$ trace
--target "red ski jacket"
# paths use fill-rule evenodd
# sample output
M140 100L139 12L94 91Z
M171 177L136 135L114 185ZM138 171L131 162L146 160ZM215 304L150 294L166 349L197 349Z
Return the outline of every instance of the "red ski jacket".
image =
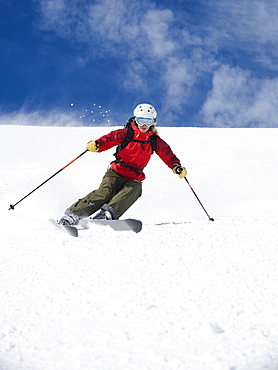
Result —
M143 171L144 167L148 164L152 154L152 147L150 142L142 143L146 141L150 141L150 137L155 134L151 131L145 133L141 132L135 123L131 122L133 130L133 140L138 140L139 142L135 141L131 141L123 148L119 151L116 157L116 161L111 162L111 167L121 176L142 181L145 179L145 175ZM98 152L102 152L122 143L125 139L127 135L127 128L124 128L113 131L108 134L103 136L96 140L99 145L99 149ZM158 136L156 136L157 142L155 152L171 170L176 165L180 165L180 160L175 155L168 144Z

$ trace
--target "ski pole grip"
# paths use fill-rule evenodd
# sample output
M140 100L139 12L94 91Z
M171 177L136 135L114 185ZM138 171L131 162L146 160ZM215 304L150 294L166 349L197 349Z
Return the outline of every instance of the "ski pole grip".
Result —
M182 172L183 168L180 166L176 168L176 173L179 174Z

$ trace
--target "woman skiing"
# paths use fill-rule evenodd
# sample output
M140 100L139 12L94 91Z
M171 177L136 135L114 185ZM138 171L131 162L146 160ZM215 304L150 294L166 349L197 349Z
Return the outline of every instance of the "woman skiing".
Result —
M112 161L109 168L105 174L98 189L93 191L84 197L72 204L65 212L65 213L58 223L64 225L77 225L80 220L98 212L93 218L98 220L113 219L119 219L126 211L142 194L142 182L145 178L143 170L148 163L154 151L170 169L181 178L185 177L187 173L186 169L180 165L180 161L175 155L168 144L160 138L155 127L157 114L156 110L152 105L143 103L136 106L133 112L133 117L128 120L125 128L116 130L95 140L89 142L86 147L90 151L99 153L109 149L114 146L118 146L115 155L116 159Z

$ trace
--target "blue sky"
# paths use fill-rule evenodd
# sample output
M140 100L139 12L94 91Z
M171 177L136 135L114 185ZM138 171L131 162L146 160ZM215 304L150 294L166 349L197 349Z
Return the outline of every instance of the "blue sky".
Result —
M82 0L0 0L0 104L1 124L59 124L94 125L122 125L132 114L132 110L138 103L148 102L154 105L158 112L158 124L162 126L254 127L278 127L278 2L274 0L164 0L157 1L141 0Z

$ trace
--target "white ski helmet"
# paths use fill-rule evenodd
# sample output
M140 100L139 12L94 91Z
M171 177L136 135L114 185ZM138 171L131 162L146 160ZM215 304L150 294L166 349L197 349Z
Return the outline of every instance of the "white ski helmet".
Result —
M133 112L133 114L135 117L152 118L154 121L155 122L157 115L157 113L155 109L152 105L146 103L142 103L142 104L137 105Z

